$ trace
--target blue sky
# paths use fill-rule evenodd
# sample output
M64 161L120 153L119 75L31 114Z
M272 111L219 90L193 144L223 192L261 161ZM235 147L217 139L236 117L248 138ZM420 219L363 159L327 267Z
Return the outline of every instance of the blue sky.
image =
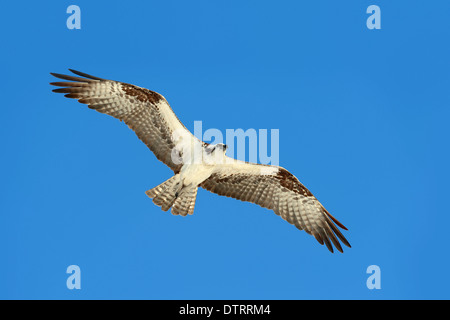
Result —
M0 266L0 298L39 299L449 299L447 268L450 261L447 240L449 218L448 193L450 87L449 2L376 1L188 1L59 1L43 3L3 3L0 21L2 33L1 67L2 107L2 180L0 196L0 239L2 255ZM164 213L143 192L168 179L173 172L157 160L124 124L51 92L49 72L65 73L69 67L101 77L135 84L162 93L186 126L192 131L194 122L201 119L204 129L280 129L280 164L295 174L348 229L345 233L353 248L333 254L304 232L300 232L267 209L199 190L194 215L183 218ZM381 7L381 31L366 28L367 7L373 3ZM66 286L66 267L77 264L81 270L81 290L70 290ZM81 8L81 30L68 30L66 8L73 3ZM366 267L377 264L381 270L381 290L368 290Z

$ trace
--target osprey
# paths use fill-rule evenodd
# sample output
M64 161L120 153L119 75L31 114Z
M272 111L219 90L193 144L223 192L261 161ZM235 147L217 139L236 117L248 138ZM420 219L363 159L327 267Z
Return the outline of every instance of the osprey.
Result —
M107 114L125 122L158 158L173 170L174 176L161 184L145 192L164 211L170 210L175 215L193 214L198 187L201 187L216 194L254 203L262 207L272 210L288 222L314 236L321 245L325 244L332 253L334 245L340 252L344 252L338 239L347 246L352 247L336 226L348 230L338 220L331 215L313 195L295 176L282 167L249 163L225 156L226 144L208 144L198 139L190 133L177 117L164 97L160 94L131 84L99 78L77 71L68 69L77 76L50 73L54 76L69 82L52 82L51 85L60 87L52 92L65 93L65 97L73 98L99 112Z

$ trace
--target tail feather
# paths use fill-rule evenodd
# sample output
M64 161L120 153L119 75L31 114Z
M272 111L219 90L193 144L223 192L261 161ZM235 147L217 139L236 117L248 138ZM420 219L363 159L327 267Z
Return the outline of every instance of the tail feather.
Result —
M176 175L171 178L167 180L159 185L145 192L148 197L153 198L157 197L160 194L166 189L171 186L174 186L176 183L178 179L178 176Z
M163 192L154 198L153 201L157 206L160 206L163 211L168 211L173 204L176 198L176 194L170 195L168 194L170 193L165 193Z
M188 214L192 215L194 211L195 204L197 192L198 188L196 186L195 188L183 189L182 193L180 195L175 201L172 208L172 213L175 215L180 215L185 216Z
M172 214L185 216L188 214L193 214L194 210L198 187L185 187L182 189L178 175L175 176L152 189L146 191L147 196L153 199L153 201L156 205L160 206L163 211L167 211L172 207Z
M177 197L179 180L179 178L176 174L175 176L169 179L161 184L150 190L146 191L147 196L153 199L153 202L157 205L161 207L164 212L170 209Z

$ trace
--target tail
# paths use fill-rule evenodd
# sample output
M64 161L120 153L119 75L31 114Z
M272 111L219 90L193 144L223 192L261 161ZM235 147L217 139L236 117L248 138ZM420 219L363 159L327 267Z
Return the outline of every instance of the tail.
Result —
M175 201L172 208L172 214L185 216L188 214L192 215L194 211L195 204L198 187L196 186L194 187L186 187L182 190L180 195Z
M198 187L185 186L184 189L182 183L178 175L176 175L152 189L146 191L147 196L153 199L153 201L156 205L160 206L163 211L168 211L172 206L172 213L175 215L180 215L185 216L188 214L193 214L197 192Z

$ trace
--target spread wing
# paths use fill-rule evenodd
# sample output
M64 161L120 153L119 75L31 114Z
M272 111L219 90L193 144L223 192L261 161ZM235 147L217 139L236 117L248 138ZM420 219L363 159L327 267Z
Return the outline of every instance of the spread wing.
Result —
M55 77L69 81L67 82L54 82L50 84L61 87L52 91L59 93L65 93L65 97L77 99L80 103L87 104L89 108L112 116L126 123L157 157L161 161L171 168L175 173L179 172L182 166L181 159L177 161L172 159L172 149L180 142L177 137L187 137L196 139L184 126L175 115L170 106L163 96L150 90L126 83L99 78L77 71L69 69L73 73L81 77L51 73ZM178 132L175 137L174 132Z
M298 229L303 230L315 237L320 244L325 244L329 250L333 252L332 242L340 252L344 252L337 238L346 246L351 247L349 243L339 230L336 225L346 230L344 226L331 215L313 195L297 178L284 168L247 163L233 159L233 163L220 165L215 172L200 185L205 189L220 195L254 203L262 207L270 209L289 223L294 224Z

